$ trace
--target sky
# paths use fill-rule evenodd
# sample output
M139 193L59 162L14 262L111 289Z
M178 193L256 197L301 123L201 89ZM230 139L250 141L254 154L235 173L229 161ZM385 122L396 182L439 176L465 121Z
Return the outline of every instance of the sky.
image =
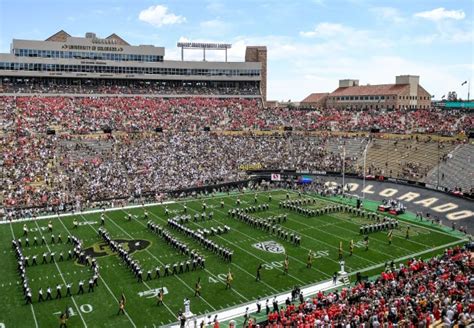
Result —
M411 74L420 76L420 84L437 99L451 91L456 91L460 98L467 98L467 84L461 86L462 82L469 80L474 83L474 0L443 1L433 0L308 0L304 1L294 0L171 0L167 1L145 0L0 0L0 53L9 52L12 38L42 40L62 29L74 36L83 36L87 32L95 32L99 38L116 33L131 44L151 44L165 47L165 60L180 60L180 53L176 47L178 41L203 41L232 43L232 48L229 52L229 61L243 61L246 45L266 45L268 50L268 99L300 101L312 92L331 92L337 88L339 79L359 79L361 85L370 84L394 83L396 75ZM202 60L200 51L187 50L184 55L186 60ZM224 60L223 52L216 51L207 54L207 60Z

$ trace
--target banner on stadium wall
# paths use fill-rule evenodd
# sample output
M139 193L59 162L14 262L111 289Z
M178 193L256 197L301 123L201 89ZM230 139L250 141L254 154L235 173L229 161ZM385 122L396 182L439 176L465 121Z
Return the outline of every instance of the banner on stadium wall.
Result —
M245 171L261 170L263 167L264 166L260 163L256 163L254 164L243 164L239 165L239 169Z
M325 171L312 171L311 173L318 175L325 175L328 173Z
M309 176L300 176L298 180L298 183L301 184L308 184L312 182L314 180Z
M272 173L271 176L271 181L281 181L281 175L276 173Z

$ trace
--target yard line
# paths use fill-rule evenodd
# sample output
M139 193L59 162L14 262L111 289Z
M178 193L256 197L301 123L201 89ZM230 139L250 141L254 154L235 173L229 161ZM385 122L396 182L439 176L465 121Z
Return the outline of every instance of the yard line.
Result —
M350 221L351 220L346 220L330 215L333 219L334 218L340 222L347 223L358 226L357 225L357 224ZM392 247L395 247L409 252L409 253L413 252L413 251L404 247L392 244ZM411 242L419 245L426 249L428 245L411 240L407 240L410 241ZM384 252L382 252L372 248L371 250L384 255L391 256L391 255ZM349 232L354 232L350 230L339 226L338 227L339 229L348 231ZM376 241L383 242L380 238L376 238L376 236L372 236ZM397 236L394 237L403 241L407 239ZM315 199L320 200L319 198L309 195L307 196ZM322 227L321 226L319 227L313 227L314 229L322 231L323 230L317 229ZM304 225L309 227L311 227L302 222L296 221ZM328 200L326 200L322 200L325 202L332 202ZM294 191L290 191L291 193L295 193ZM340 203L335 202L339 205ZM343 239L346 240L348 239Z
M331 217L336 219L340 221L339 222L333 225L336 225L341 222L346 223L357 226L358 224L351 221L336 217L337 216L330 215ZM391 246L400 249L410 252L412 252L412 250L406 248L395 244L391 244ZM372 238L382 243L386 243L387 242L381 239L382 238L377 238L377 236L372 234ZM417 242L410 240L414 243L421 245L425 250L428 245ZM407 241L403 237L395 235L393 236L397 239L399 239L402 241ZM352 231L350 230L340 226L336 226L340 229L348 231Z
M394 262L398 262L413 258L433 251L445 248L456 245L460 243L469 241L469 239L461 239L457 241L456 241L446 244L415 253L404 256L393 260ZM378 268L383 266L387 263L383 262L385 263L376 264L372 266L364 268L365 269L360 270L360 272L370 271L370 270ZM352 272L348 274L351 276L357 274L357 272Z
M338 249L338 248L329 244L325 242L314 238L308 235L304 234L297 230L289 228L285 226L282 226L286 229L297 233L303 236L305 236L319 243L325 244L327 246L331 248ZM339 261L337 261L333 259L330 257L326 257L324 258L335 263L340 264ZM303 249L308 251L311 250L303 246L299 246ZM308 226L314 229L319 230L316 227ZM241 201L248 204L250 204L250 203L243 200ZM376 263L369 260L366 260L372 263ZM351 267L346 265L347 268L351 269ZM315 268L315 270L322 272L322 271L319 270ZM290 219L289 215L288 217L288 221ZM269 212L274 213L274 212L269 211Z
M216 279L218 281L225 285L226 284L222 281L215 275L206 268L205 267L205 271L210 275ZM249 299L245 296L236 290L235 289L231 289L233 292L237 294L246 301L249 301ZM152 212L150 212L151 214L152 215L158 218L158 219L167 223L165 219L160 218L159 216ZM144 224L136 219L135 220L143 226L146 227Z
M100 279L103 283L106 288L116 301L119 303L119 301L109 287L105 280L103 279L101 274L99 272L99 275L98 275ZM129 315L127 310L126 312L125 310L125 314L134 328L136 325ZM66 230L68 234L72 236L71 232L69 230L60 218L58 218L60 222ZM86 224L90 227L97 233L97 230L89 224ZM84 220L85 221L86 221L84 217L81 215L80 215Z
M157 206L161 207L168 204L175 204L180 203L187 202L191 200L191 198L175 201L167 201L160 203L150 203L142 205L129 205L121 207L113 208L106 208L105 211L108 212L123 211L123 209L130 209L146 207L153 207ZM19 219L14 220L14 222L26 222L34 220L35 221L39 220L50 219L60 217L68 217L77 215L72 211L71 212L60 214L53 214L40 216L36 217L32 217ZM199 200L210 199L230 198L241 195L241 193L234 192L234 195L229 195L211 196L199 198ZM100 209L98 210L86 210L81 212L83 215L88 214L101 213L105 210ZM276 188L275 190L269 191L256 192L252 191L251 193L280 192L282 191ZM8 219L7 220L0 221L0 225L9 223Z
M135 328L136 326L131 318L128 314L128 311L125 312L125 313L133 325ZM175 312L174 314L169 307L164 303L163 304L172 315L173 316L175 316ZM117 299L107 285L107 289L109 289L109 292L113 295L114 299L118 302L118 299ZM95 231L97 233L99 232L91 225L88 226ZM151 289L150 286L147 285L145 281L143 281L146 287L150 289ZM80 215L83 219L86 223L86 221L85 217L81 214ZM104 283L106 282L103 279Z
M298 233L308 238L326 245L327 246L334 249L338 249L337 247L330 244L321 240L319 240L310 236L306 234L304 234L288 227L284 226L284 228ZM341 240L349 241L348 239L342 238L331 233L329 233L323 230L321 230L316 227L311 226L303 223L291 218L292 217L288 216L288 220L291 220L301 224L319 231L325 234L330 235L336 238L343 239ZM366 258L360 256L354 253L353 256L361 259L370 263L374 264L377 262L374 262ZM390 256L388 254L374 250L378 253L379 253ZM250 204L249 202L243 201L245 203ZM348 265L347 268L351 268Z
M427 245L422 243L420 243L414 240L409 239L405 239L399 236L395 235L395 238L400 239L403 241L407 241L421 246L426 249ZM331 215L330 216L340 221L349 223L352 225L356 225L357 227L357 224ZM392 244L392 246L411 252L412 251L408 249L403 247ZM307 196L311 198L317 199L320 200L318 198L308 194ZM328 200L326 201L325 199L325 202L330 202L338 204L342 204L332 201ZM348 231L352 231L351 230L343 228L344 227L339 227L340 229ZM381 241L382 240L373 236L374 239L377 240ZM406 221L400 220L404 223L406 223ZM292 193L296 193L293 190ZM368 211L371 212L376 213L373 211ZM415 226L419 227L418 225ZM387 253L382 253L385 254Z
M33 305L34 304L30 303L30 306L33 317L35 323L35 327L37 328L39 327L38 324L36 317L36 316ZM12 226L12 222L10 220L10 227L13 239L16 239ZM2 286L3 288L3 283Z
M418 245L426 249L427 245L428 247L430 246L416 241L411 238L409 239L403 238L403 237L396 234L394 234L394 237L402 242L410 242L410 243ZM411 250L406 248L392 243L392 246L408 251L412 251ZM382 239L378 238L375 237L377 236L371 236L376 240L380 240L378 241L384 242ZM400 220L401 224L407 224L407 222ZM353 222L349 222L353 225L357 225L357 224ZM411 225L418 228L420 226L415 225ZM340 227L342 229L347 230L349 229L347 229ZM335 219L341 220L343 220L339 218L337 218ZM401 225L400 228L402 228Z
M240 249L245 252L258 259L261 260L260 258L251 253L244 249L240 247L235 243L230 241L219 235L217 237L224 240ZM245 236L249 237L254 240L257 241L259 241L258 240L248 235L241 232L236 229L233 229L236 231ZM304 284L304 281L303 281L296 277L290 274L287 275L289 276L299 281L299 282ZM288 256L298 262L303 263L304 265L304 263L295 258L291 256ZM195 212L199 213L199 212L191 207L188 207ZM222 213L224 213L223 212L217 209L213 209ZM264 261L262 262L266 263L268 262Z
M448 236L453 237L453 235L449 233L442 231L434 229L421 225L420 225L415 222L413 223L406 219L401 218L400 220L406 223L411 223L411 224L423 229L432 231L438 233L443 234ZM338 204L343 204L345 203L341 203L334 200L328 199L327 202L330 202ZM307 196L317 199L321 199L313 195L309 195ZM464 239L460 237L455 237L460 239L458 240L464 240ZM373 211L371 211L375 213L377 212ZM292 191L293 193L295 192L293 191Z
M236 264L232 262L231 263L232 265L237 267L238 268L242 271L253 277L256 277L253 275L249 272ZM276 292L278 292L277 290L270 285L263 281L262 280L263 284L264 284ZM159 219L167 223L167 221L166 220L161 218L157 215L154 213L150 213ZM242 295L234 289L232 289L232 290L240 295ZM202 228L202 226L194 222L194 224L195 224ZM247 300L245 301L249 301L250 300L246 297L243 297ZM223 285L225 283L221 281ZM219 281L220 281L220 279L216 279ZM192 208L189 209L193 210Z
M346 239L327 232L323 230L319 229L321 227L312 226L305 223L292 218L289 215L287 220L291 220L302 225L324 233L335 237L341 239L345 241L349 241L349 239ZM299 232L302 236L305 236L316 241L318 241L326 245L335 249L339 249L338 248L327 243L323 241L320 241L310 236L303 233ZM357 255L358 254L352 254L356 257L358 257L372 263L376 263L372 261ZM388 256L390 256L389 254L372 249L372 251ZM293 231L297 232L299 231L290 228L284 227L287 229ZM251 204L248 202L243 200L244 203ZM276 213L270 210L268 212L272 213Z
M236 229L234 230L241 234L250 238L250 240L258 241L259 240L255 238L240 231ZM313 269L328 277L331 277L328 274L314 267L311 269ZM223 214L223 215L227 215L228 214L224 212L217 208L212 208L217 212L219 212ZM305 264L305 263L296 258L292 256L288 257L291 258L300 263ZM331 259L332 258L327 257L327 259L336 263L338 264L340 263L336 261ZM235 245L235 244L220 236L218 236L218 237L223 239ZM302 246L301 247L301 248L309 251L309 249ZM193 208L189 208L195 212L199 212ZM189 203L196 202L197 202L197 200L196 201L192 201ZM215 219L221 221L221 219L217 218ZM236 246L241 249L243 249L237 245ZM346 266L349 268L351 267Z
M171 314L173 316L177 315L174 313L173 312L168 306L169 305L165 305L167 304L163 302L164 303L162 303ZM144 280L143 283L150 291L151 289L151 288Z
M130 238L134 239L133 238L133 237L119 225L115 222L113 221L115 220L107 215L106 216L107 218L125 234ZM175 275L174 276L175 278L179 280L182 284L186 286L189 290L194 291L194 289L189 286L186 282L182 280L179 276ZM147 249L144 250L148 253L148 254L162 265L164 265L165 264L158 259L160 258L158 258ZM214 310L216 310L205 298L201 297L202 300Z
M458 238L459 241L465 240L465 237L457 236L454 235L447 232L435 229L419 224L415 221L416 222L411 222L410 220L401 218L399 220L403 223L405 224L414 226L418 228L445 235L454 238ZM403 241L407 241L421 245L426 247L427 245L415 241L411 239L404 239L403 237L399 237L395 236L395 237L400 239ZM323 200L329 203L343 204L345 203L341 203L334 200L329 199L327 200ZM316 196L312 195L309 194L308 196L319 200L319 199L321 199ZM370 212L377 213L376 211L372 211Z
M34 309L32 304L30 302L31 310L34 320L35 324L35 327L38 327L38 323L36 317Z
M75 297L71 295L71 298L81 319L85 327L87 328L87 325L77 304L74 298ZM56 261L54 261L54 263L62 279L64 284L67 285L67 284L61 271ZM35 221L35 223L41 236L43 236L43 234L39 225L37 221ZM50 254L51 252L51 250L48 243L46 243L46 246L49 252Z

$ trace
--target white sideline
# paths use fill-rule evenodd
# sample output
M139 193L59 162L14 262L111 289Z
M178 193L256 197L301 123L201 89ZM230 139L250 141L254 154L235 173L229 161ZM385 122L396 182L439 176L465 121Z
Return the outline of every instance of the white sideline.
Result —
M247 306L248 308L248 313L253 313L257 311L256 301L251 302L245 303L239 306L220 311L217 311L202 315L197 316L196 318L198 326L203 319L205 323L209 322L207 321L209 315L211 321L217 313L218 322L222 322L241 317L245 314ZM320 291L325 291L330 289L342 287L344 284L338 281L335 285L331 279L322 282L318 284L306 287L301 289L304 297L316 294ZM291 292L284 292L276 295L276 297L278 304L284 303L289 296L291 300ZM175 323L165 327L174 328L179 328L181 325ZM187 322L187 326L191 327L191 324L194 319L193 317ZM262 310L265 311L264 304L264 300ZM273 297L268 296L267 298L271 300Z
M32 303L30 303L32 313L35 324L35 327L37 328L39 327L36 317L35 311ZM11 224L10 223L10 228L12 235L13 239L16 239L13 229Z
M104 278L99 274L99 277L104 284L104 285L109 292L115 300L119 303L119 301L109 287L106 282ZM136 328L136 324L133 321L129 315L128 311L126 311L125 314L134 328ZM68 234L68 235L72 236L73 235L60 218L59 220L60 222L66 230ZM97 233L97 230L91 225L88 226ZM82 218L85 220L83 216Z
M237 192L232 192L229 194L216 196L200 197L196 199L187 198L180 200L165 201L163 202L148 203L141 205L131 205L105 208L105 212L110 212L123 210L128 209L147 207L160 206L169 204L180 203L198 200L211 199L216 199L221 198L232 197L236 195L241 195ZM0 224L4 224L37 220L50 219L60 217L66 217L78 215L91 214L96 213L100 213L104 211L103 209L97 209L93 210L80 211L78 212L74 211L66 213L58 214L54 214L39 216L35 218L31 217L27 218L17 219L11 221L5 218L4 220L0 221ZM251 190L248 192L252 194L281 191L280 189L275 189L271 190L265 191L259 191Z
M227 321L244 315L247 307L249 313L253 313L257 311L256 301L252 302L249 302L239 306L220 311L216 311L197 317L198 326L202 320L207 320L209 315L211 321L217 313L219 322ZM331 279L314 285L302 288L303 296L306 297L313 295L321 291L325 291L330 289L337 288L344 286L339 280L337 284L333 284ZM460 239L460 240L428 249L423 251L398 258L393 261L402 261L428 253L432 251L453 246L469 239ZM357 272L364 272L384 266L385 262L384 263L376 264L363 269L354 271L349 273L349 276L356 275ZM287 297L291 297L291 292L287 292L276 295L277 297L278 304L284 303ZM176 323L165 327L174 328L179 328L180 326ZM268 300L274 296L267 296ZM187 322L187 326L190 326L191 322Z
M73 295L71 295L71 299L76 309L78 314L82 321L84 326L84 328L87 328L88 326L83 317L82 312L76 302ZM61 278L65 286L67 283L64 277L62 272L59 267L58 263L55 260L54 263ZM42 238L44 236L43 233L40 228L38 223L36 221L35 223ZM47 247L49 253L52 254L51 249L48 243L46 243L46 247Z
M90 210L75 212L76 211L60 214L54 214L36 217L36 218L31 217L27 218L17 219L11 221L7 220L0 221L0 224L4 224L21 222L37 220L50 219L61 217L66 217L80 215L91 214L96 213L100 213L104 211L103 209L97 209L95 210ZM149 207L163 205L176 203L176 201L168 201L160 203L150 203L142 205L131 205L120 207L111 207L105 208L105 212L118 211L125 209L131 209L136 208Z

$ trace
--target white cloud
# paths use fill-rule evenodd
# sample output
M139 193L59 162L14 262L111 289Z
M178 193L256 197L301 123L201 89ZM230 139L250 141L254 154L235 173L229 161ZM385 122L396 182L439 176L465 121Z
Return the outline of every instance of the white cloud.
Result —
M169 12L167 7L162 5L155 5L143 10L139 14L139 20L143 21L152 25L156 27L160 27L164 25L169 25L184 23L187 19L183 16L177 15L173 13Z
M206 6L207 11L208 10L214 12L220 12L224 10L225 8L225 4L218 0L209 0Z
M378 19L385 21L396 23L401 23L405 21L400 12L397 8L389 7L375 7L370 10L370 11L376 15Z
M445 8L441 7L431 10L432 11L427 11L421 12L414 14L414 17L422 18L434 21L438 21L446 19L462 20L465 18L465 14L463 10L446 10Z
M350 32L350 28L348 28L340 24L334 23L322 22L324 23L319 23L315 28L314 30L310 31L302 31L301 30L300 35L306 37L314 37L327 38L332 37L339 33L345 33Z
M220 30L228 27L228 23L225 22L219 19L212 19L214 20L209 20L201 22L200 25L201 28L208 29L213 30L211 29L216 29Z
M205 21L200 22L199 26L200 30L195 31L197 35L202 35L208 38L216 38L231 34L230 33L232 28L232 24L217 17L217 18Z
M435 33L428 35L424 35L404 38L402 41L413 44L424 45L430 45L442 42L447 43L472 43L474 39L474 30L470 29L464 29L443 28L439 28L437 33Z
M353 27L337 23L321 22L312 31L302 31L298 34L305 38L317 38L324 41L319 41L319 44L324 44L334 46L335 50L351 48L360 48L365 49L369 47L385 48L393 46L393 40L384 36L374 31L353 28Z
M294 36L272 35L252 36L242 35L222 40L218 36L199 39L182 36L179 41L212 42L231 42L233 47L228 51L228 60L242 62L244 58L246 45L266 45L268 50L268 99L285 99L300 100L313 92L331 92L337 88L339 79L348 78L360 79L362 84L394 83L396 74L413 74L420 75L422 85L430 92L436 95L441 95L452 89L462 94L462 90L458 88L458 80L466 80L466 64L458 63L459 67L452 67L434 58L424 61L412 59L409 54L405 55L399 54L399 49L412 46L414 36L408 39L397 37L387 37L386 31L360 29L340 23L325 22L317 25L309 36ZM224 53L220 51L208 51L205 60L214 61L223 61ZM202 60L202 51L185 50L185 60ZM176 48L167 49L166 55L167 59L180 59L180 51ZM428 43L438 40L447 40L448 37L437 32L435 37L428 36L422 41ZM458 34L457 38L467 38L462 34ZM468 70L472 75L472 67Z
M407 34L400 39L401 43L425 45L438 45L446 43L457 44L463 44L461 43L472 44L474 41L474 25L471 21L455 22L447 20L435 22L434 27L429 30L430 33L422 34Z

